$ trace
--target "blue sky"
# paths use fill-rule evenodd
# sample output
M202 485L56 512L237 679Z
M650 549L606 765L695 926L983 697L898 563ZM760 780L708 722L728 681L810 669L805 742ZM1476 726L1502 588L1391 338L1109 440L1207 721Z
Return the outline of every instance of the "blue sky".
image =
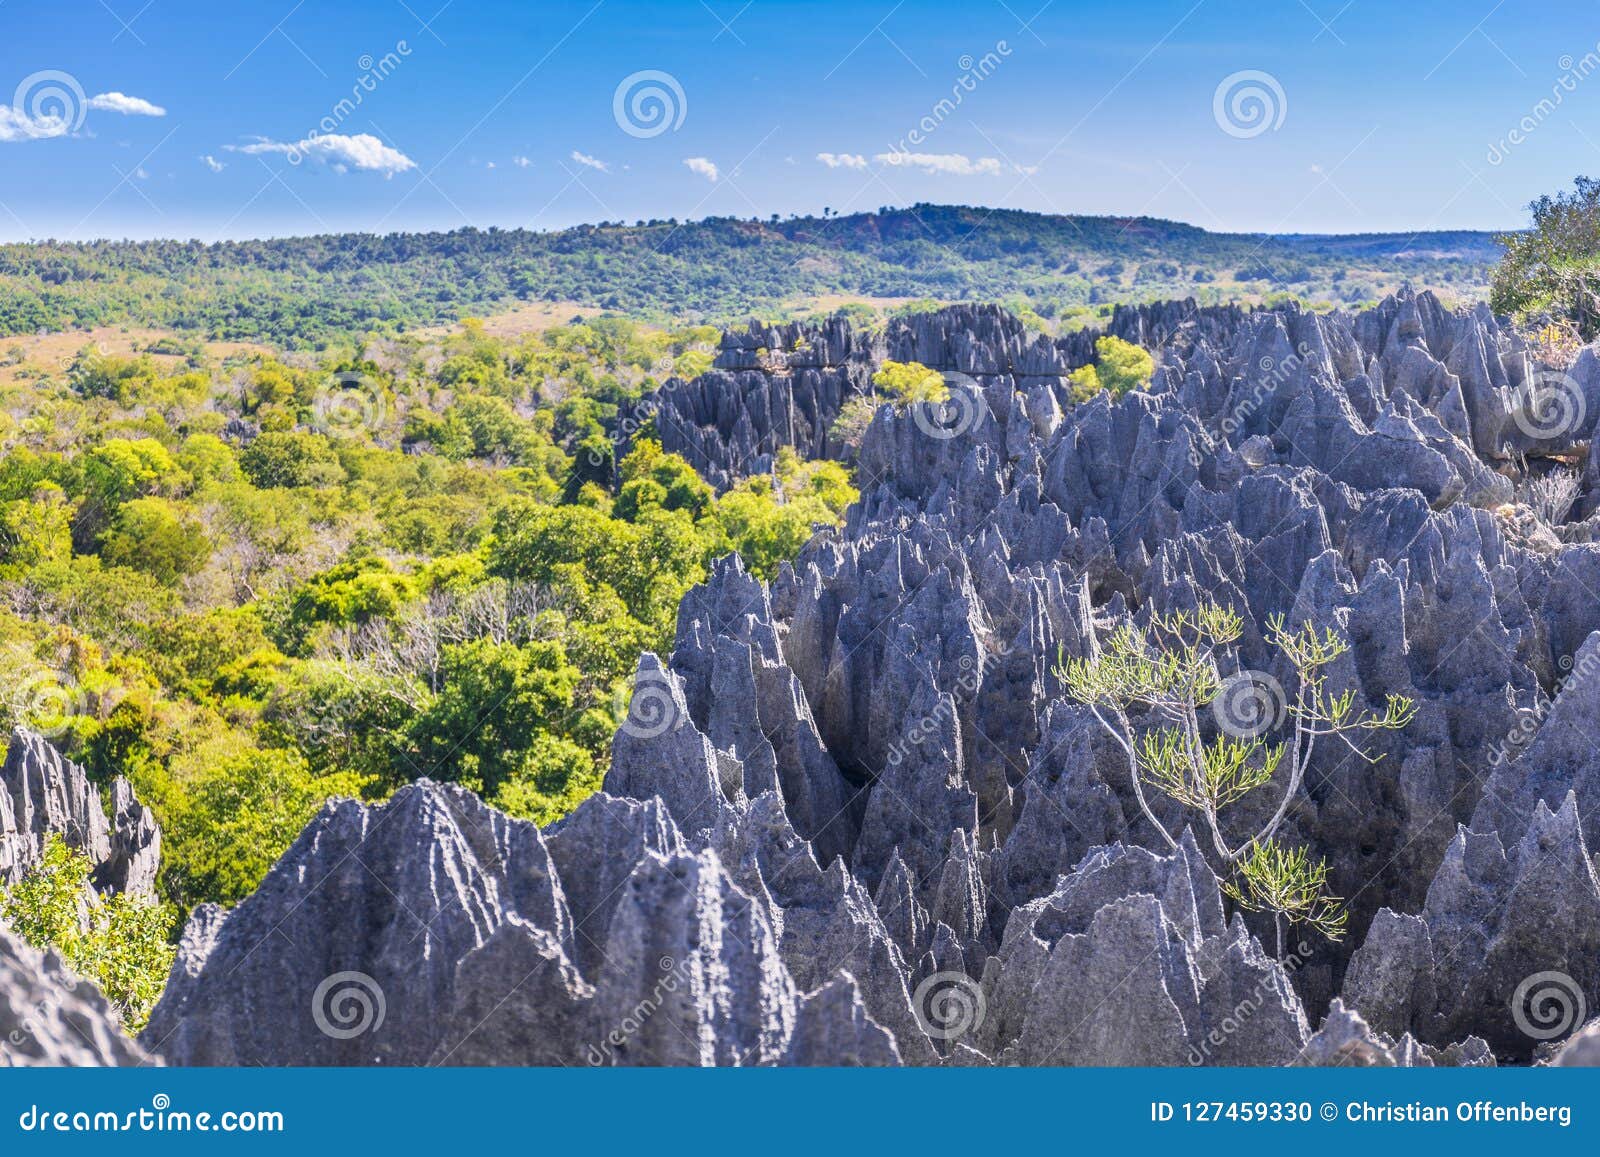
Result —
M1529 198L1600 170L1600 4L1352 0L1214 0L1105 4L1036 0L798 2L779 0L489 2L485 0L271 0L5 0L0 3L0 238L224 237L501 226L555 228L586 221L856 211L929 200L1069 213L1155 214L1221 230L1338 232L1517 226Z

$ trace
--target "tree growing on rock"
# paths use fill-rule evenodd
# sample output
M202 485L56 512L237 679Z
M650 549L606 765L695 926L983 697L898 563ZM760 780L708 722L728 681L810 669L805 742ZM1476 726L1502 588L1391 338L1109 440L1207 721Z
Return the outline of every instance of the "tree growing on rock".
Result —
M923 403L941 403L947 400L949 391L941 372L917 362L900 362L886 360L872 378L873 385L886 396L901 407Z
M1272 913L1281 959L1285 922L1313 927L1332 940L1342 937L1348 913L1328 888L1328 866L1305 849L1285 847L1276 836L1300 789L1318 739L1337 738L1361 758L1371 760L1351 736L1363 730L1399 730L1414 717L1414 704L1402 696L1390 696L1381 714L1357 711L1354 689L1335 694L1328 686L1328 666L1349 650L1349 643L1330 629L1319 631L1311 623L1290 630L1280 615L1268 623L1267 641L1287 660L1295 674L1295 694L1282 703L1253 701L1245 711L1230 706L1223 694L1247 674L1224 680L1217 657L1241 638L1242 620L1229 609L1204 603L1195 610L1151 615L1148 625L1124 624L1086 658L1064 658L1056 673L1123 751L1129 761L1135 798L1144 818L1174 850L1182 828L1162 822L1152 807L1151 791L1182 805L1185 824L1198 819L1207 854L1223 878L1226 891L1242 908ZM1279 779L1283 792L1270 817L1243 836L1224 817L1237 803ZM1215 726L1202 723L1208 713Z
M1491 277L1490 305L1494 312L1521 317L1541 312L1553 314L1574 327L1584 342L1600 336L1600 181L1581 176L1575 179L1573 191L1543 196L1531 203L1532 228L1496 238L1506 251Z
M37 948L54 947L71 968L94 982L119 1013L129 1033L142 1029L162 990L175 953L167 938L175 916L169 906L121 894L94 896L90 884L91 861L86 855L67 846L59 835L52 835L45 845L42 858L8 889L0 891L0 919Z
M1148 382L1155 368L1152 356L1138 345L1112 335L1105 335L1096 340L1097 363L1081 367L1068 375L1071 399L1076 403L1088 401L1097 393L1104 392L1115 399Z

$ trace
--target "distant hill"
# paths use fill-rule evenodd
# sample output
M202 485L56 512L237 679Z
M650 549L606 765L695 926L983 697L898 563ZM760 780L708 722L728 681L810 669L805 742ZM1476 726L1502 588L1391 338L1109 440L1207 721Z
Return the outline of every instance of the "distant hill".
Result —
M223 340L305 345L368 330L395 332L508 308L517 301L575 302L636 315L725 322L755 313L778 315L844 297L1002 300L1049 318L1071 318L1115 302L1193 295L1203 302L1294 297L1313 302L1360 304L1408 282L1463 299L1480 299L1499 251L1492 234L1462 231L1363 235L1228 235L1156 218L1062 216L958 206L918 205L851 215L759 220L711 218L696 222L603 223L553 232L466 229L436 234L346 234L209 244L177 241L8 244L0 247L0 336L111 324L160 326Z

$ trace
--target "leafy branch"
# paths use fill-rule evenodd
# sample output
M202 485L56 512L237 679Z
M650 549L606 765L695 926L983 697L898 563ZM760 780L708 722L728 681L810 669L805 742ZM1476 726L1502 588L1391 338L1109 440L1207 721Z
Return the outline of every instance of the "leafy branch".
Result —
M1144 817L1171 848L1177 848L1177 835L1157 817L1146 790L1165 796L1199 817L1230 895L1250 910L1273 911L1282 941L1282 920L1308 925L1337 940L1344 931L1344 915L1337 899L1327 893L1327 865L1302 849L1286 849L1274 839L1302 785L1318 739L1335 737L1364 760L1375 762L1352 738L1359 732L1403 729L1415 715L1415 705L1406 697L1390 695L1381 713L1359 710L1354 688L1335 693L1328 685L1328 667L1349 651L1349 642L1333 630L1308 623L1291 630L1281 615L1269 620L1266 641L1280 653L1295 673L1294 697L1288 698L1270 677L1261 676L1271 700L1239 715L1226 695L1247 672L1224 681L1216 655L1239 640L1244 625L1237 613L1211 603L1191 610L1151 614L1145 624L1122 623L1083 658L1061 658L1055 672L1129 758L1135 798ZM1245 839L1235 842L1226 835L1222 813L1278 778L1284 770L1282 797L1270 817ZM1201 724L1201 711L1213 707L1219 733L1208 739Z

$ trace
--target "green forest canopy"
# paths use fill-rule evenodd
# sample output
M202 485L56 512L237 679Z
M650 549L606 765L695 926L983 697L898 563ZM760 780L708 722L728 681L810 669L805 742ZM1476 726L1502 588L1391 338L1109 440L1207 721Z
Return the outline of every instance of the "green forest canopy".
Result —
M215 338L314 347L352 335L401 332L529 301L580 303L655 319L739 320L752 311L779 311L816 295L965 300L1018 299L1047 318L1089 305L1194 295L1204 302L1278 295L1347 304L1371 300L1409 280L1471 300L1482 298L1499 248L1490 234L1469 232L1342 236L1221 234L1154 218L1059 216L952 206L917 205L854 215L755 220L605 222L554 232L470 228L442 234L345 234L262 241L43 242L0 246L0 336L134 323Z

